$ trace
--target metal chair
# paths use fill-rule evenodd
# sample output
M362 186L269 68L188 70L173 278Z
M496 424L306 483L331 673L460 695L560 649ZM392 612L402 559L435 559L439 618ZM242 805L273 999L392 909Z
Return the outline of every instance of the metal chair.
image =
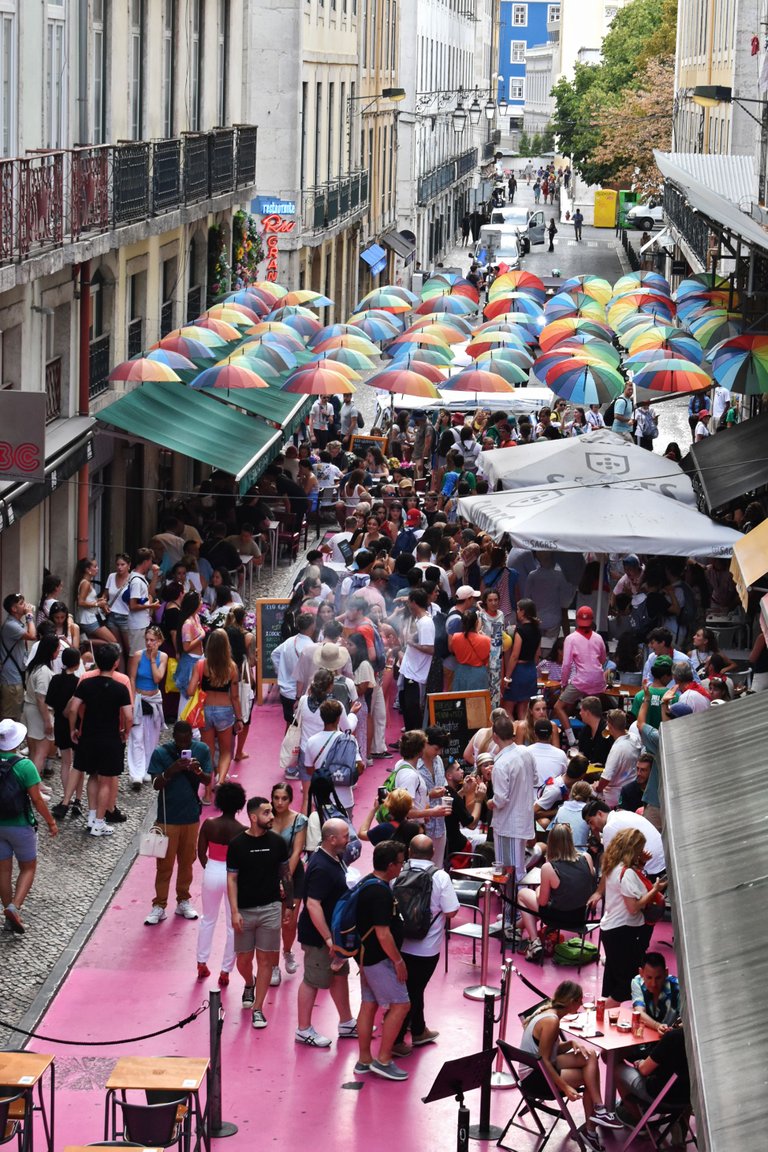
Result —
M583 1152L588 1152L588 1148L563 1096L541 1060L530 1054L499 1039L498 1045L514 1081L514 1087L520 1092L520 1100L497 1142L497 1147L510 1148L502 1142L512 1126L536 1138L537 1143L534 1152L542 1152L559 1121L564 1119L570 1130L570 1134ZM525 1084L528 1074L522 1077L516 1065L523 1065L531 1071L540 1071L548 1086L548 1092L537 1095L526 1089ZM535 1124L536 1130L519 1122L527 1113ZM548 1129L541 1118L542 1114L553 1120Z
M691 1143L698 1148L695 1134L691 1128L692 1112L690 1102L681 1103L673 1103L668 1099L678 1078L677 1073L673 1073L656 1097L648 1106L622 1146L621 1152L626 1152L642 1132L655 1150L659 1149L675 1125L679 1125L683 1133L684 1147Z
M167 1148L177 1145L182 1149L189 1117L186 1098L175 1099L153 1104L139 1104L120 1099L115 1099L115 1105L123 1111L123 1128L120 1135L130 1141L135 1141L145 1147ZM146 1093L148 1097L159 1090Z
M448 972L448 949L450 937L457 936L472 939L472 963L476 965L477 959L476 949L478 940L482 939L484 927L482 923L477 920L481 911L480 904L480 896L484 883L467 877L450 877L461 907L472 911L472 920L456 924L451 920L446 920L445 929L445 947L444 970ZM487 866L487 860L479 854L462 852L451 854L462 858L462 867ZM492 927L489 930L489 935L496 936L504 934Z
M23 1119L26 1112L24 1094L17 1094L8 1096L0 1097L0 1145L6 1144L17 1138L19 1151L21 1152L24 1133Z

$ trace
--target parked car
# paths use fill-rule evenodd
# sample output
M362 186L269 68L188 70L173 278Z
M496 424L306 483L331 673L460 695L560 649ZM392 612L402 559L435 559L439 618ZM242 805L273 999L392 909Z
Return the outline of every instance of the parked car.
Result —
M479 242L476 247L476 258L484 269L493 264L497 265L503 263L511 269L516 269L520 267L522 243L517 229L513 227L507 228L491 225L485 225L481 228Z
M628 227L650 232L656 224L660 224L663 219L663 206L650 200L647 204L632 206L627 213L626 218Z

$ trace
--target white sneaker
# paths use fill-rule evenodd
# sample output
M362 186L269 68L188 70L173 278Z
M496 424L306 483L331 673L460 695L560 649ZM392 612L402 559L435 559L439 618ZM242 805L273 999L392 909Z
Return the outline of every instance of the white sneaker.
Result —
M159 905L154 905L151 910L151 911L144 921L145 925L155 925L168 918L165 909Z
M294 954L290 951L284 953L284 961L286 973L293 974L298 970L298 964Z
M295 1035L295 1042L310 1047L325 1048L330 1047L332 1042L331 1038L318 1033L311 1025L307 1030L296 1030Z
M270 981L270 986L275 987L281 984L282 975L279 966L273 966L272 973Z
M143 776L142 781L144 783L151 783L152 781L152 777L147 773Z
M91 836L97 837L114 835L115 828L107 824L106 821L96 819L91 825L89 830Z
M175 915L180 916L188 920L195 920L199 918L199 914L192 906L189 900L185 900L178 903L175 911Z

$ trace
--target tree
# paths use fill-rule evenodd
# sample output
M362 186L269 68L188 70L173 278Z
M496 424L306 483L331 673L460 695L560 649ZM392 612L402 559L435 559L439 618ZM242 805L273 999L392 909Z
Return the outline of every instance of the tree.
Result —
M550 122L545 129L541 136L542 150L544 153L555 152L555 133L552 125Z
M663 179L655 163L653 149L667 151L671 148L672 125L671 107L674 94L674 57L648 60L635 88L628 89L613 113L612 122L602 129L602 138L593 158L595 164L612 166L612 179L624 187L634 186L644 199L660 191Z
M527 157L531 155L530 146L530 139L526 131L524 129L520 135L518 147L519 155L522 157Z
M556 100L553 127L558 139L558 151L571 160L573 165L587 183L601 183L610 179L610 166L597 166L592 159L601 139L600 122L604 119L609 98L598 84L599 68L588 65L577 65L573 82L561 78L552 90Z
M530 155L537 157L541 155L542 149L542 136L537 132L532 138L530 144Z

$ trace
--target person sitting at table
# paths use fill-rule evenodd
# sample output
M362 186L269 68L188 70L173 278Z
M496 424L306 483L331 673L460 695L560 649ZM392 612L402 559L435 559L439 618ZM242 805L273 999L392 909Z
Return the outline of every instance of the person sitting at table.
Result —
M647 952L642 959L638 974L634 976L631 985L632 1008L640 1011L644 1026L654 1029L663 1036L680 1017L680 992L678 978L669 974L665 959L660 952Z
M602 1152L603 1146L596 1129L596 1125L616 1130L622 1125L615 1114L607 1111L603 1105L598 1060L594 1049L581 1049L570 1040L561 1040L560 1025L564 1017L579 1012L583 1002L582 988L578 983L568 980L557 985L550 1001L539 1007L526 1023L519 1046L522 1050L542 1062L557 1088L569 1103L576 1101L582 1091L585 1119L585 1124L579 1131L584 1143L596 1152ZM537 1099L552 1099L552 1091L541 1069L529 1069L524 1065L519 1071L526 1093Z
M568 760L564 772L550 775L539 787L534 808L534 815L537 822L541 827L546 828L555 816L560 806L570 795L573 785L585 778L589 765L587 758L577 753Z
M604 765L614 741L612 737L606 728L601 700L596 696L585 696L579 703L578 710L582 725L578 732L577 741L578 751L587 757L591 764Z
M643 798L655 757L649 752L642 752L638 758L636 768L636 776L634 780L624 785L621 790L617 807L621 810L636 812L643 806Z
M713 630L707 627L701 627L694 634L692 638L692 648L689 653L689 658L692 666L703 679L711 674L710 664L712 657L716 655L721 656L719 645L716 634ZM736 662L727 657L723 657L723 665L720 671L734 671L737 667Z
M533 745L537 740L534 728L536 721L545 719L549 721L549 710L543 696L534 696L530 698L524 718L515 722L515 742L527 746ZM554 747L559 749L560 745L559 734L561 730L553 724L550 742Z
M594 798L591 786L586 780L580 780L572 785L569 798L561 804L551 822L550 828L560 824L566 824L570 826L575 846L579 852L586 851L590 832L589 827L583 817L583 809L585 804Z
M448 793L452 800L451 812L445 817L447 858L456 853L473 852L472 845L463 830L476 828L480 820L487 791L486 783L478 776L472 773L466 774L464 767L460 761L453 759L445 765L445 776Z
M640 746L627 731L627 717L623 710L616 708L608 711L605 718L608 731L613 740L613 744L606 760L605 767L601 776L594 786L595 793L611 808L615 808L618 804L621 788L635 779L637 762Z
M616 1074L616 1086L622 1101L616 1112L622 1123L633 1127L673 1074L677 1074L677 1079L662 1103L665 1108L679 1109L682 1113L690 1104L690 1076L682 1026L667 1031L652 1048L649 1054L632 1065L622 1062L618 1066ZM674 1141L672 1146L679 1147L680 1142L673 1126L671 1135Z
M542 866L539 889L524 887L518 890L517 902L521 912L523 933L529 941L525 956L529 961L538 962L543 958L543 948L536 919L540 919L545 927L580 932L586 919L587 901L594 891L596 882L594 866L590 857L576 850L570 828L566 823L550 828L546 849L547 862Z
M536 766L536 794L547 782L556 777L563 777L567 768L568 760L561 748L552 745L552 738L554 731L554 727L549 719L540 718L535 721L534 726L535 742L528 747Z

